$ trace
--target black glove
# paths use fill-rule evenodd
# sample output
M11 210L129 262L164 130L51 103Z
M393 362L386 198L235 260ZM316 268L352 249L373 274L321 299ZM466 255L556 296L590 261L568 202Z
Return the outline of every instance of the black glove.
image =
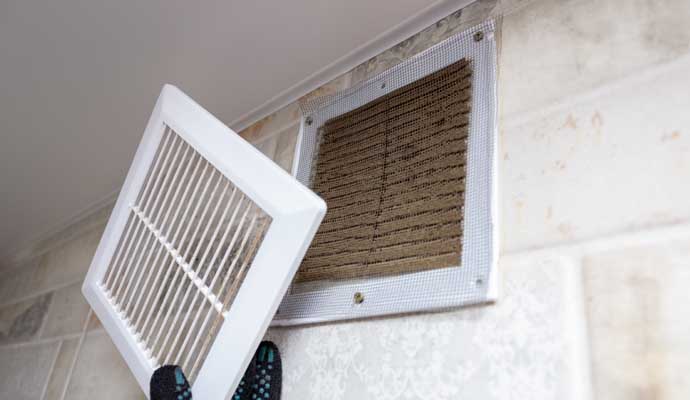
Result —
M150 400L188 400L192 399L192 395L190 385L180 367L175 365L166 365L157 369L152 376L150 383Z

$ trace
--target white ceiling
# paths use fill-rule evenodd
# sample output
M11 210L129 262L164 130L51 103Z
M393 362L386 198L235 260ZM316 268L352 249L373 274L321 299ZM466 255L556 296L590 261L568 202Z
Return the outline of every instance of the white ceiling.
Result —
M407 18L430 6L435 0L391 0L387 5L369 0L212 1L70 0L55 1L33 0L2 0L0 4L0 218L0 254L4 254L57 227L107 197L120 187L160 88L165 82L175 84L226 123L230 123Z

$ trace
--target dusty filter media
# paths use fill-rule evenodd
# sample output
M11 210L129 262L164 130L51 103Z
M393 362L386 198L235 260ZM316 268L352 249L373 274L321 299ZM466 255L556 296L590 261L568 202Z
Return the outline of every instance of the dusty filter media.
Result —
M465 58L436 72L327 122L320 128L320 141L312 175L312 189L328 203L328 212L300 268L297 281L332 280L398 274L460 265L468 130L471 94L471 68Z

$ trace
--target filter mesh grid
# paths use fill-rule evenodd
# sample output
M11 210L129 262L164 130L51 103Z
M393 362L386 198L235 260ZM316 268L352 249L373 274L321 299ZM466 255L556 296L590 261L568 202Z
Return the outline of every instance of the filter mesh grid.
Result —
M329 209L300 269L297 281L350 278L403 273L459 265L461 256L462 212L471 88L471 72L468 61L464 59L325 123L322 128L319 148L312 179L312 188L327 202Z
M131 334L137 338L141 348L157 365L179 364L191 380L195 378L247 271L270 222L270 217L190 145L170 128L166 128L151 168L135 203L130 205L128 221L115 253L101 283L113 306L127 324Z
M488 20L457 34L378 74L347 89L330 95L310 99L301 104L304 117L297 150L294 172L299 181L311 188L319 160L315 155L320 153L321 137L320 127L333 120L464 59L471 65L471 107L469 115L465 176L463 184L464 196L460 262L449 268L438 268L349 279L319 279L296 281L283 301L273 325L293 325L437 309L481 303L495 299L497 286L498 216L496 173L497 169L496 96L496 21ZM357 294L363 295L364 301L356 302Z

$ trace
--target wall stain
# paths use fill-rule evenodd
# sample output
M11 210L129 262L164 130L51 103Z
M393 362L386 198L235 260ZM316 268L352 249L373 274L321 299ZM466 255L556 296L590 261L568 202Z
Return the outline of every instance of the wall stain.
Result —
M600 143L601 142L602 132L603 123L604 123L602 116L599 111L595 111L591 118L591 122L592 126L595 130L595 139L596 143Z
M569 223L567 223L563 222L565 223L560 223L557 227L557 229L563 236L567 238L571 238L573 234L573 226Z
M6 307L2 316L3 321L0 324L0 344L4 344L29 340L35 337L39 330L47 313L52 296L52 292L19 304ZM6 311L7 308L19 308L16 313Z
M666 134L662 135L661 140L661 142L665 142L672 141L676 140L680 138L680 132L676 130L668 134Z
M574 118L572 114L569 114L565 122L561 127L562 129L564 128L577 129L577 122L575 118Z
M662 382L664 362L659 357L662 353L662 346L658 340L658 328L660 324L661 306L661 290L658 279L642 271L637 271L625 280L625 287L628 292L636 295L630 297L634 305L635 313L631 314L629 318L625 318L620 330L627 332L636 332L636 334L630 337L628 344L629 348L635 352L636 365L629 368L638 368L638 376L646 376L645 380L630 385L640 399L664 399Z
M521 200L516 200L514 201L516 210L517 218L516 217L517 221L518 224L522 223L523 217L522 219L523 215L524 202Z

